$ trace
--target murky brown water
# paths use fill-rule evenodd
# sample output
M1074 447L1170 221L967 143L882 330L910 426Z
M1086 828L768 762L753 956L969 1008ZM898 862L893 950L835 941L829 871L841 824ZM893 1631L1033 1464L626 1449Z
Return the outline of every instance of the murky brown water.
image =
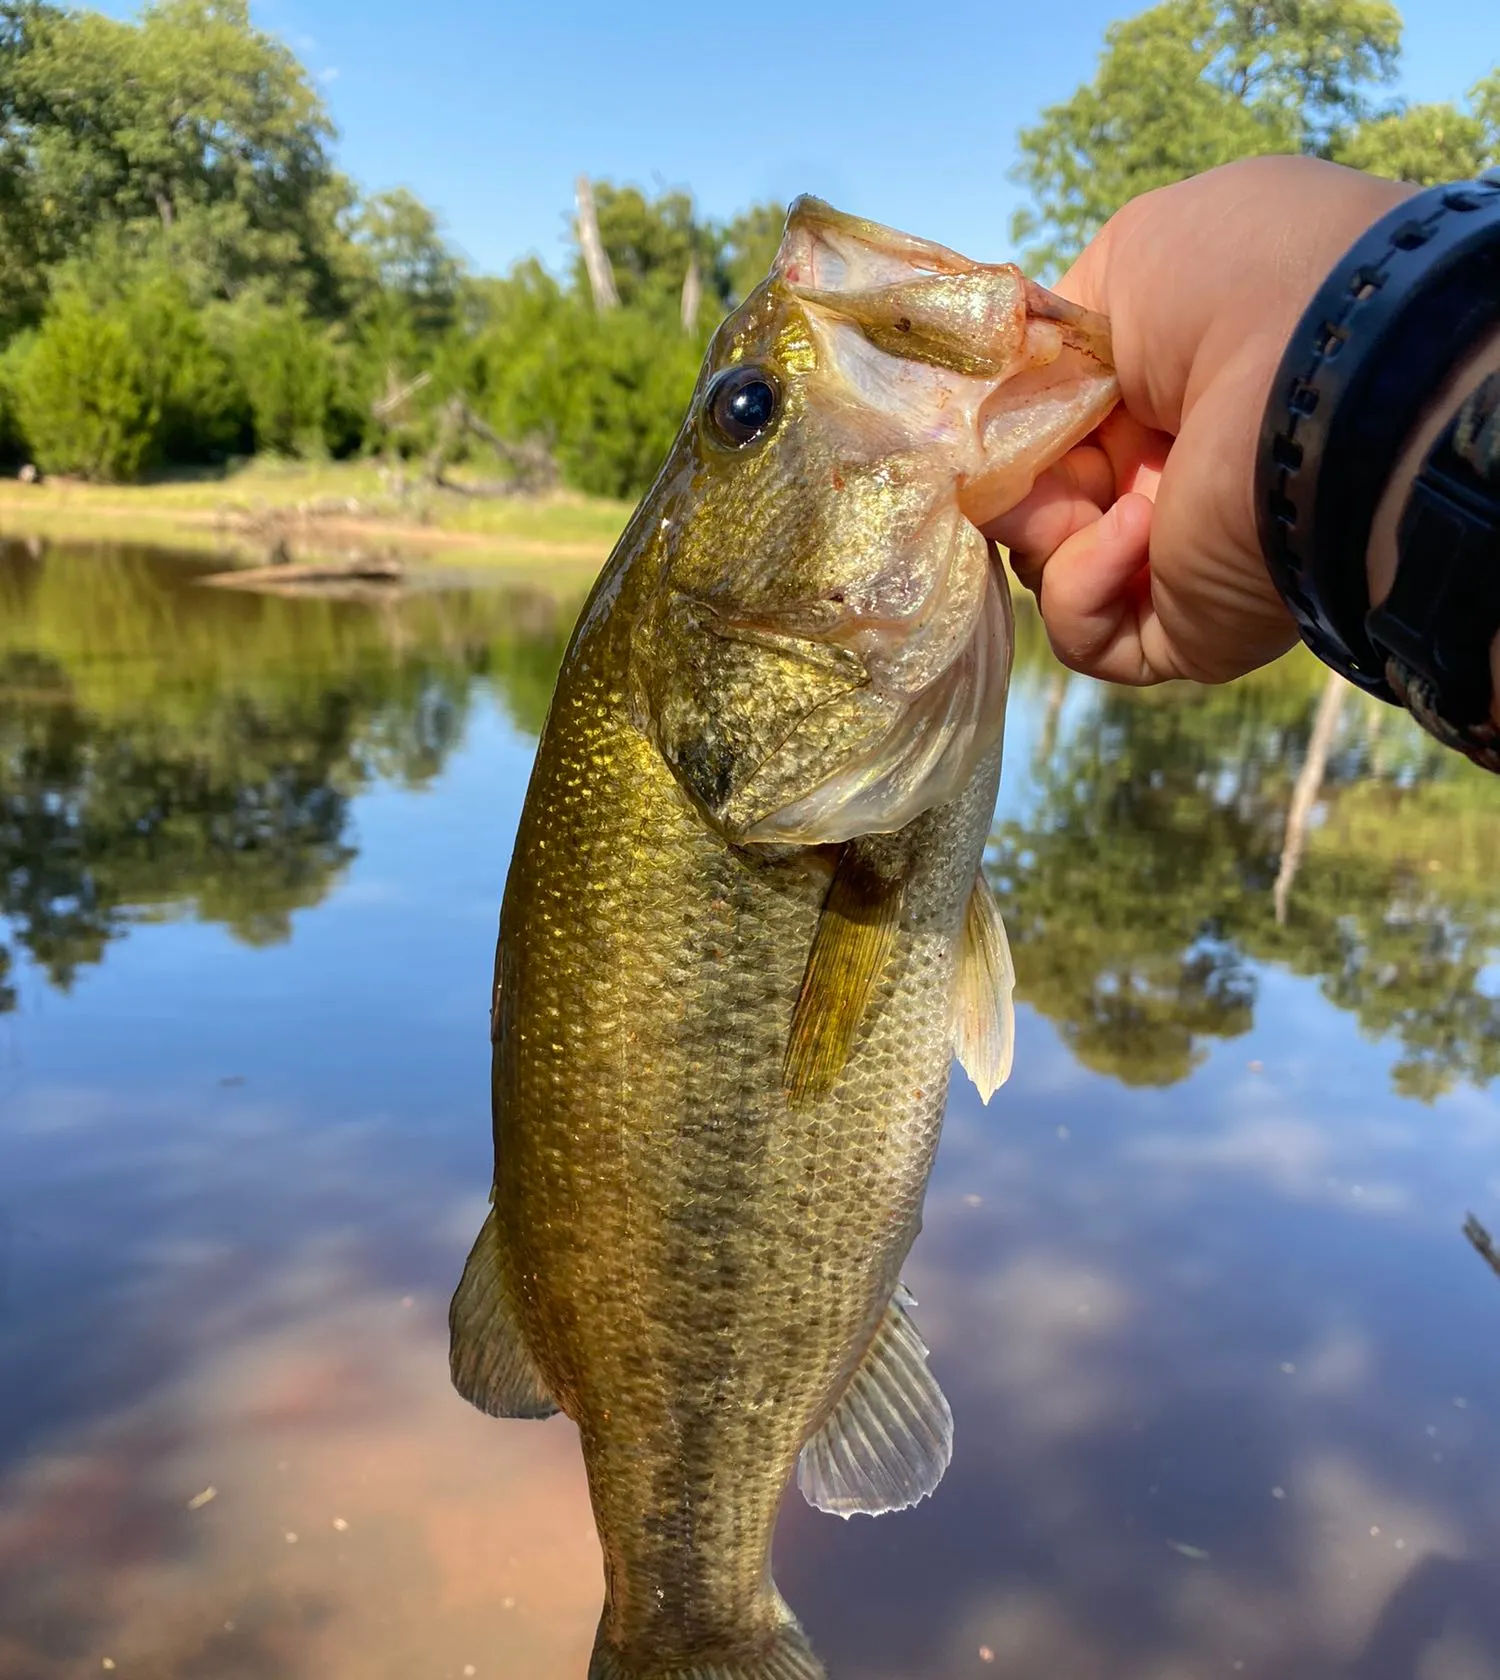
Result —
M380 608L210 593L161 555L12 550L0 562L0 1680L115 1674L165 1680L582 1680L601 1598L600 1569L572 1427L487 1421L447 1388L444 1311L488 1185L486 989L496 914L532 745L571 610L533 592L477 591ZM1428 749L1402 719L1347 699L1283 922L1272 904L1284 826L1322 684L1308 663L1215 694L1109 695L1061 679L1026 628L994 855L1024 993L1015 1077L987 1112L960 1076L910 1280L957 1423L956 1461L935 1498L908 1514L842 1523L788 1500L777 1573L836 1680L1210 1680L1492 1680L1500 1671L1500 1280L1460 1234L1469 1209L1500 1230L1497 832L1500 786Z

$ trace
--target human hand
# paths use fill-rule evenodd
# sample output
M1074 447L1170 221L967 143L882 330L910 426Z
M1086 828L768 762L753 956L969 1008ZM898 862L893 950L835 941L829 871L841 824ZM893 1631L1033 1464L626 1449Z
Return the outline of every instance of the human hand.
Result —
M1296 640L1295 628L1271 581L1256 534L1254 475L1258 433L1271 382L1293 328L1316 290L1358 235L1415 189L1307 157L1264 157L1235 162L1129 202L1100 232L1055 290L1110 319L1123 403L1101 427L1039 481L1029 497L986 532L1008 548L1017 577L1034 592L1057 657L1075 671L1122 683L1149 684L1175 678L1228 681L1284 653Z

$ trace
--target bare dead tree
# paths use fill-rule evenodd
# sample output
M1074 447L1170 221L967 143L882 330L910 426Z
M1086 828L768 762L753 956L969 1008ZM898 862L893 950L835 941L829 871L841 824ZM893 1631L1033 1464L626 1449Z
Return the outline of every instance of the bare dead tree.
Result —
M434 486L472 495L538 494L554 486L557 478L556 464L545 446L535 439L514 443L502 437L475 412L461 396L454 395L442 406L435 442L427 458L425 478ZM511 471L509 480L480 486L461 485L445 478L445 466L455 450L472 435L491 449Z
M684 332L691 334L695 329L702 300L702 278L697 256L695 251L690 257L681 292L681 321Z
M1306 757L1294 787L1286 824L1280 865L1273 890L1275 917L1278 925L1285 925L1290 892L1304 851L1309 821L1323 783L1330 751L1336 733L1345 692L1344 680L1330 672L1318 703Z
M577 232L596 310L602 314L619 306L619 300L611 265L600 234L592 186L586 174L580 174L576 180Z
M429 384L432 376L430 372L425 371L405 383L397 385L393 369L388 372L387 394L372 404L372 413L377 420L387 421L401 409L414 396Z

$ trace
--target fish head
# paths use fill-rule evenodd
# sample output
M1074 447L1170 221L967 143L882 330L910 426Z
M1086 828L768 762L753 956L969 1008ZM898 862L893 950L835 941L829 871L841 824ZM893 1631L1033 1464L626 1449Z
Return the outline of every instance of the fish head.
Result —
M734 842L820 844L896 829L957 795L1000 740L1013 639L1008 587L995 550L978 528L1025 496L1037 476L1098 423L1118 399L1105 322L1033 285L1015 266L977 264L953 252L801 198L792 208L772 272L715 334L659 495L655 581L631 643L631 691L637 717L706 821Z

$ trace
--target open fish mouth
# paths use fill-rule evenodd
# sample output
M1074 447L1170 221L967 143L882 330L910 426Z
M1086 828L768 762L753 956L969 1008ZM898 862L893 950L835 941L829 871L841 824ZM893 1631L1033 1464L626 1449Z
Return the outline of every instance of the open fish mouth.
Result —
M814 845L896 830L960 793L1002 734L1012 632L1008 581L981 527L1023 499L1038 475L1093 429L1118 400L1106 322L1034 285L1014 264L978 264L943 245L898 232L804 196L793 205L769 278L722 329L699 389L700 419L720 445L699 454L688 518L667 541L659 583L632 650L638 716L698 809L728 839ZM757 424L735 437L721 407L723 391L750 391Z
M1113 369L1108 321L1029 280L1014 264L978 264L946 247L839 212L819 199L803 196L793 204L773 269L803 302L845 317L875 336L888 352L979 375L1014 375L1021 357L1043 364L1070 347L1108 375Z

